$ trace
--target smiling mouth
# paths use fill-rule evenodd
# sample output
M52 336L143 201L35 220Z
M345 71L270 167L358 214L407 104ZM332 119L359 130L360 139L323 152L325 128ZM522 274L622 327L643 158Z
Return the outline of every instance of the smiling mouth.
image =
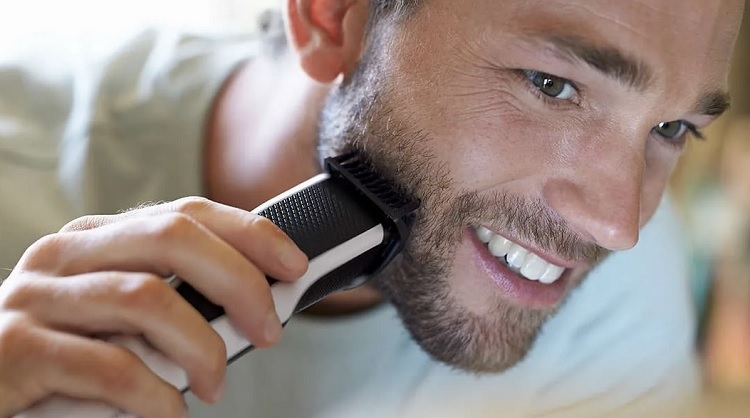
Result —
M550 263L519 245L500 235L495 233L483 226L473 227L477 237L486 247L491 255L495 257L498 261L506 266L520 277L530 281L540 282L547 285L551 285L561 278L567 268Z

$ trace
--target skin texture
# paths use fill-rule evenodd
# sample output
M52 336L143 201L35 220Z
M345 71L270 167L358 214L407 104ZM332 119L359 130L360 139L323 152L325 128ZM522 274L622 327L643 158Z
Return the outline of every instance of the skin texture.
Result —
M324 109L320 134L324 153L331 154L353 148L366 151L381 170L422 200L422 211L407 251L375 284L396 306L416 341L438 360L477 372L505 370L524 357L544 321L558 309L564 299L550 307L524 304L493 286L479 265L469 227L480 224L571 269L567 290L574 288L608 252L629 249L637 243L639 232L654 214L688 135L659 135L661 122L703 128L714 119L714 109L697 110L697 104L726 91L726 76L742 5L737 1L683 5L685 1L635 2L456 2L437 0L427 2L401 25L384 20L376 24L370 39L346 39L346 19L340 19L343 37L331 30L335 17L315 27L315 18L294 17L302 4L329 3L331 8L346 7L357 17L367 5L354 2L290 2L289 11L293 38L304 68L310 76L322 82L341 69L351 68L351 43L364 46L358 66L337 85ZM521 70L533 70L569 79L574 87L563 99L546 96ZM599 51L587 54L630 64L611 71L599 60L572 59L558 45L561 39L567 45L595 44ZM330 59L339 50L340 62ZM682 27L699 28L688 33Z
M186 413L181 393L155 375L135 356L127 350L89 337L97 335L120 334L140 335L187 371L192 391L204 402L217 402L222 396L226 362L226 349L221 339L200 314L174 291L162 278L173 273L184 279L214 302L223 306L235 325L258 347L268 347L280 340L281 328L264 273L289 281L298 278L306 269L307 258L281 230L265 218L200 198L186 198L177 201L135 210L119 215L85 217L72 221L59 232L40 239L28 249L3 285L0 295L0 416L6 417L53 393L88 399L98 399L143 417L180 417Z
M258 58L229 80L214 105L206 148L206 199L190 198L116 215L81 218L31 246L0 290L0 416L7 416L53 393L102 400L144 417L177 417L185 413L180 395L149 372L129 352L89 337L109 333L140 334L188 370L194 393L208 403L221 397L225 369L223 344L203 320L160 279L175 272L220 304L257 347L271 347L281 335L263 273L291 281L303 274L307 261L276 227L244 211L318 172L318 157L343 148L364 147L381 170L422 199L424 206L405 255L377 280L377 290L366 288L325 301L328 313L345 313L375 305L383 295L394 302L416 340L436 358L470 370L503 370L522 358L543 321L560 306L530 307L499 291L474 263L469 226L480 223L571 266L570 288L607 252L630 248L655 210L680 150L651 131L658 123L685 119L702 128L713 118L691 112L703 92L726 90L726 73L741 12L741 1L661 0L647 2L428 0L402 24L385 17L366 34L369 4L361 0L290 0L287 5L287 28L293 49L284 58ZM536 42L520 41L541 33L566 34L621 50L652 68L648 89L633 89L583 64L561 58ZM542 71L572 80L581 90L567 100L547 100L518 69ZM322 111L322 130L315 129Z

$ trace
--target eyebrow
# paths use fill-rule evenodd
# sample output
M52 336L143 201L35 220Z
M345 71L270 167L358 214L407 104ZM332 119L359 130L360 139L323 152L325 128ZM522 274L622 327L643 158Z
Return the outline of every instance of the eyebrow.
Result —
M694 113L702 115L712 116L716 117L721 115L727 111L730 107L730 103L731 101L729 93L722 91L715 91L706 94L699 99L694 109Z
M612 46L599 45L578 36L544 33L537 33L531 38L545 44L564 59L571 61L581 61L611 78L639 91L644 91L652 85L655 73L649 65ZM726 112L730 107L730 96L728 92L717 90L705 94L699 99L692 113L716 117Z
M545 33L533 37L546 44L565 59L571 61L581 61L611 78L639 91L644 91L651 85L654 78L654 71L645 63L614 47L599 45L577 36L554 34Z

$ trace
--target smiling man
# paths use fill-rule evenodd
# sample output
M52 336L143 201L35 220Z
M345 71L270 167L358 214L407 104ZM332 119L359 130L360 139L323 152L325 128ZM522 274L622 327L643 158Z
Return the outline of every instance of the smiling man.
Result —
M380 2L362 62L355 62L346 54L324 60L339 44L355 52L359 40L331 30L331 21L319 27L291 19L304 69L322 81L332 81L341 68L347 76L323 109L321 141L334 154L352 147L368 151L394 179L398 179L424 201L422 221L406 254L377 284L397 307L411 333L434 356L450 364L478 371L502 371L524 356L542 324L608 251L628 250L638 242L639 231L655 213L670 174L686 141L727 108L725 79L730 48L739 16L737 2L687 7L682 1L656 5L633 2L607 3L413 2ZM688 27L699 26L706 16L716 16L709 34L696 32L688 43L683 29L663 24L666 17ZM695 65L696 55L714 63Z
M664 188L685 145L728 107L727 73L744 3L738 0L573 1L419 0L288 0L285 12L287 43L145 35L123 49L100 73L49 75L58 66L3 64L0 83L5 142L17 144L0 153L0 181L6 197L0 206L4 264L16 266L0 289L0 413L6 417L51 394L101 400L148 418L184 414L181 396L125 350L90 338L103 333L140 334L188 371L192 393L188 398L191 416L327 417L444 416L664 416L669 410L683 416L699 385L692 351L693 321L680 236ZM423 201L413 235L403 254L366 287L331 297L289 323L283 337L262 272L290 281L302 275L306 261L275 227L244 212L320 171L320 159L354 149L364 151L381 171ZM224 372L224 346L199 315L160 279L174 272L226 308L236 325L259 347L276 347L251 353ZM84 214L115 213L144 201L171 201L188 195L203 195L105 216Z

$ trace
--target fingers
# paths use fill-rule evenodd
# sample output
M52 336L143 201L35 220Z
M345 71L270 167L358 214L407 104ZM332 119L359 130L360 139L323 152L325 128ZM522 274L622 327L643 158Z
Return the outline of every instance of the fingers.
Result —
M287 235L268 219L252 213L228 206L219 204L203 198L191 197L164 204L141 208L119 215L89 216L77 219L64 227L61 232L89 230L131 218L173 214L184 214L199 224L203 225L258 266L262 271L279 280L293 280L302 275L307 269L307 258Z
M89 399L98 399L145 417L179 416L183 413L181 396L153 373L130 351L114 344L88 338L92 334L105 333L142 335L158 350L174 361L188 373L193 392L204 401L214 401L224 379L226 364L226 349L221 339L200 314L163 281L164 276L176 274L213 302L223 307L236 326L258 347L270 346L280 338L281 325L275 311L266 275L282 280L294 280L307 270L307 258L282 231L268 220L254 214L198 198L190 198L117 215L84 217L68 224L60 232L41 239L26 251L0 292L0 372L4 375L23 377L8 390L0 381L0 396L25 390L27 404L54 393ZM3 331L2 320L17 314L31 319L36 325L9 333ZM24 337L7 339L7 335Z
M258 347L264 347L274 344L281 334L281 325L276 313L270 289L265 275L249 260L207 228L185 215L169 213L155 216L127 219L87 231L58 234L54 240L47 240L45 254L55 254L54 265L34 266L43 269L49 274L67 276L97 271L143 271L165 276L173 273L189 283L208 299L217 304L223 306L238 328ZM34 265L36 261L32 258L27 260L27 264ZM50 263L48 258L38 263Z
M174 417L179 418L186 416L185 404L181 393L172 386L152 373L140 359L128 350L109 343L50 330L38 329L40 344L34 346L44 349L36 359L38 363L36 367L43 367L42 383L48 392L83 399L99 400L144 418Z
M224 381L226 365L226 348L221 338L202 317L163 280L157 276L140 273L108 272L98 272L73 277L63 280L55 278L43 278L14 284L13 296L5 299L3 305L5 309L22 311L49 327L62 331L86 335L102 333L131 334L143 334L144 338L187 372L191 385L191 389L202 401L211 402L216 400L216 393Z
M84 399L103 401L146 418L169 417L182 417L185 411L181 394L172 386L157 377L130 351L105 342L88 339L43 328L23 313L5 313L0 321L0 373L9 379L0 383L0 416L9 416L52 394L56 394Z

